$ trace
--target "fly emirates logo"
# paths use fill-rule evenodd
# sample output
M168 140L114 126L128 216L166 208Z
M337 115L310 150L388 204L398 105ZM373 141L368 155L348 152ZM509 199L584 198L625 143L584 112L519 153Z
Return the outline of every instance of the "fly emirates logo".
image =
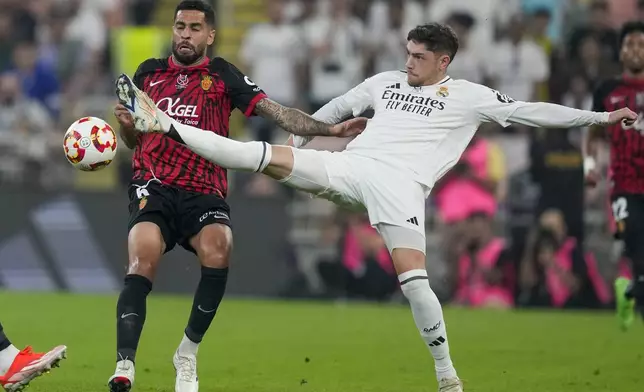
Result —
M429 116L433 110L439 110L441 111L445 109L445 102L419 95L401 93L390 89L386 89L381 98L386 101L385 110L395 110L418 114L424 116Z
M166 97L157 102L157 106L168 115L180 122L187 125L195 126L199 125L199 116L196 105L191 105L181 104L181 97L174 99L170 97Z

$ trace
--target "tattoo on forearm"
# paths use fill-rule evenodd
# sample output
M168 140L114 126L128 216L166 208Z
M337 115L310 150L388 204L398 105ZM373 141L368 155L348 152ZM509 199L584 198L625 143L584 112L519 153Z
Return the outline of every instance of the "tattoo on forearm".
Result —
M328 136L332 134L331 129L332 125L319 121L313 118L300 110L283 106L267 98L263 98L255 105L255 113L265 118L273 120L283 129L292 134L302 136Z

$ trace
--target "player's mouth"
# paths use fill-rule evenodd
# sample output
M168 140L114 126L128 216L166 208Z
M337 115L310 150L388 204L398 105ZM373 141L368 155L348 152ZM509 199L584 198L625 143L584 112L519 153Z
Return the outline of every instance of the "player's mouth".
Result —
M177 51L183 54L189 54L194 52L194 48L190 44L184 43L185 44L181 44L177 47Z

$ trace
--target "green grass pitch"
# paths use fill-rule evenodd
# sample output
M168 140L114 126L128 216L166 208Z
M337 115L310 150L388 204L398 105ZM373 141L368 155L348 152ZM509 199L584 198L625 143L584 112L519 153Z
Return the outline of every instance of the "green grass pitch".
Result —
M404 392L437 391L432 360L414 327L410 312L405 306L233 300L224 301L199 353L200 392L229 392ZM640 322L628 333L618 331L613 315L609 313L590 313L481 311L447 308L446 318L453 359L468 392L635 392L644 390L644 327ZM115 367L115 296L96 296L0 293L0 319L13 342L20 347L31 343L37 351L58 344L67 344L68 357L59 368L31 383L30 392L107 391L106 382ZM137 374L133 391L174 392L174 371L170 360L182 335L191 305L190 297L172 297L152 294L148 302L148 316L137 358Z

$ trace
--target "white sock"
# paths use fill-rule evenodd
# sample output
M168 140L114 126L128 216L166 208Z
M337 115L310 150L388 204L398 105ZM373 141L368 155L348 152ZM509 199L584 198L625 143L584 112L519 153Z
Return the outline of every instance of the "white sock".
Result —
M457 377L456 371L453 365L450 357L445 324L441 305L437 297L429 285L426 270L418 269L403 273L398 276L404 296L409 300L414 320L422 338L428 346L435 361L435 367L437 378L440 382L441 379Z
M14 360L20 351L15 346L11 345L10 346L1 351L0 352L0 375L4 375L9 369Z
M179 345L178 351L180 355L189 356L196 356L198 351L199 345L199 343L196 343L192 341L184 334L182 339Z
M163 130L168 131L173 127L181 137L187 146L196 153L220 166L228 169L261 172L267 167L270 162L272 154L271 146L267 143L255 141L247 142L241 142L220 136L213 132L182 124L174 120L157 108L157 118L158 118Z

